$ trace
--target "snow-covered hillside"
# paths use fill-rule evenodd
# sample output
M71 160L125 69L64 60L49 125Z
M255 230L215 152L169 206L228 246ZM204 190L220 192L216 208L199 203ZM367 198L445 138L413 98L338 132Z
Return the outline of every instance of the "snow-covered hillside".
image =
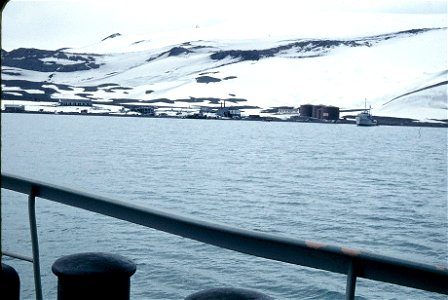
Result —
M137 38L114 33L96 44L81 48L52 51L33 49L18 49L8 52L2 50L2 99L53 101L63 98L76 99L92 99L97 103L121 105L125 103L147 103L161 107L184 107L201 106L218 107L223 99L231 105L240 107L247 114L271 108L285 106L297 107L303 104L318 104L338 106L342 109L364 108L365 101L372 106L373 115L427 120L447 120L447 28L442 28L428 29L415 29L378 35L338 39L316 39L308 38L280 39L273 37L260 39L196 40Z

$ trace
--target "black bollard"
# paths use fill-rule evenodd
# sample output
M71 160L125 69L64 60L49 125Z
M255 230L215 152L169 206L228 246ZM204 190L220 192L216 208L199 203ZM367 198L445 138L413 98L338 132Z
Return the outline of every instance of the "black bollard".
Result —
M130 260L123 256L105 253L80 253L62 257L55 261L52 267L52 271L58 278L58 300L92 299L106 299L129 300L130 294L130 277L136 272L136 265Z
M2 272L1 273L0 298L7 300L20 300L20 279L16 270L7 264L1 263Z
M250 290L238 288L213 288L197 292L186 297L185 300L273 300L274 298L258 292Z

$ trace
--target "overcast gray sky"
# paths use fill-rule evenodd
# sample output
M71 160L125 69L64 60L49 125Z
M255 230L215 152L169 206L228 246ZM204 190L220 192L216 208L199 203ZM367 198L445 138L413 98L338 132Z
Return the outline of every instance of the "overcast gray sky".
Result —
M314 0L307 1L289 0L264 1L260 0L227 0L223 1L199 0L153 0L149 1L139 0L116 1L112 0L60 0L56 1L28 0L11 0L2 11L2 48L8 50L23 47L31 47L47 49L55 49L65 47L80 47L94 43L111 34L118 32L124 34L153 34L191 28L232 28L229 34L245 33L249 35L254 33L259 35L283 32L290 34L319 34L331 30L345 31L356 28L367 30L369 26L388 26L384 15L391 15L390 20L400 21L397 15L407 16L406 22L396 28L423 26L446 26L447 4L445 0ZM384 19L372 18L372 14L382 15ZM347 14L358 16L348 21ZM428 23L424 17L429 17L435 20ZM391 24L391 30L395 29ZM364 17L368 14L370 18Z

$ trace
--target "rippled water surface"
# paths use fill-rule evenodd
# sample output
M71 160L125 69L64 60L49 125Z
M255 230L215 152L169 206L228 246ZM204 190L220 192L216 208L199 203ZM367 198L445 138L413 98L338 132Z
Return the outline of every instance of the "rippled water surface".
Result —
M350 125L231 121L2 114L2 171L113 198L135 204L256 231L362 249L382 254L431 264L446 265L448 260L447 213L447 129L378 126L363 128ZM221 286L233 286L258 290L280 299L344 299L345 276L257 258L206 245L92 213L38 199L37 207L44 295L44 299L55 299L57 280L51 272L51 264L61 256L78 252L99 251L119 253L135 261L138 269L132 280L131 299L180 299L200 289ZM26 196L2 190L2 249L29 255L31 251L27 219ZM447 299L441 295L360 279L356 291L359 299ZM21 299L32 299L34 295L31 265L4 258L19 271L22 282Z

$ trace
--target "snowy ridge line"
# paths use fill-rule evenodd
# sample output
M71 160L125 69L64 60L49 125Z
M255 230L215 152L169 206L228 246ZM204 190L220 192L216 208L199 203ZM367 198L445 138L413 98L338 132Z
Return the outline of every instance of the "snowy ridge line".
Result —
M446 30L448 27L437 27L435 28L421 28L370 36L358 37L350 39L292 39L276 41L273 42L279 43L286 42L287 44L269 48L257 47L247 50L234 49L232 50L221 50L211 55L213 59L221 59L223 52L230 51L226 54L230 56L236 56L232 51L238 51L247 52L248 58L253 51L261 51L259 57L271 57L280 52L294 48L303 48L314 44L318 47L338 46L342 45L351 46L370 46L367 42L379 42L394 38L407 37L431 31L440 30ZM2 60L12 54L14 58L31 56L35 58L45 58L52 57L70 60L92 60L91 56L98 56L111 55L107 53L85 52L76 51L76 48L62 48L55 50L48 50L32 48L19 48L9 51L1 49L2 61L2 67L7 66L14 67L9 60L4 61ZM147 61L150 61L168 54L168 56L174 56L190 53L197 49L210 48L220 49L219 42L215 47L200 45L202 43L216 43L216 41L210 41L198 40L169 45L165 47L172 47L168 50L164 50L154 57L150 57ZM103 39L102 42L111 39L122 36L121 34L115 33ZM75 55L87 55L87 57L77 56ZM139 42L133 42L131 46ZM147 50L140 50L139 52L143 52ZM39 54L35 54L36 50Z
M415 90L412 91L401 95L394 98L387 102L383 104L383 106L388 104L396 100L406 96L414 94L419 92L437 87L444 85L448 85L448 81L444 81L442 82L428 86Z
M378 35L365 37L361 37L353 39L315 39L293 40L285 40L288 44L272 48L263 49L241 50L223 50L216 52L210 56L211 59L220 60L228 57L235 58L239 58L242 60L258 60L262 58L274 57L277 54L294 48L307 50L318 49L327 49L342 46L356 47L361 46L372 47L371 41L377 43L393 38L400 38L404 36L408 37L430 31L435 30L448 29L444 28L430 28L414 29L392 33ZM311 57L316 57L320 54L316 54ZM310 56L303 56L309 59ZM322 54L326 54L324 50ZM303 58L299 56L298 58Z

